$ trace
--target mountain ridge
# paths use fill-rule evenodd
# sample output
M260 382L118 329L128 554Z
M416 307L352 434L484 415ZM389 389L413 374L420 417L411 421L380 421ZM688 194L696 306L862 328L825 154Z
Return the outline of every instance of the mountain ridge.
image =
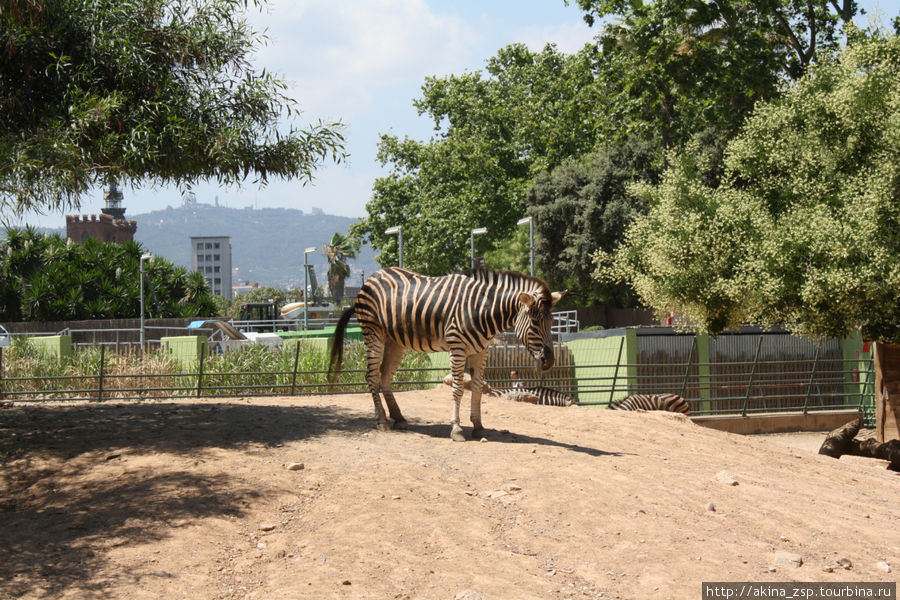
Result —
M315 208L311 214L298 209L280 208L231 208L193 202L181 206L132 215L126 214L126 219L138 221L134 239L142 244L148 251L189 269L191 265L190 236L230 236L232 249L233 282L251 281L263 286L286 288L303 285L303 250L311 246L317 249L307 257L308 263L314 265L319 285L326 285L327 260L322 251L322 245L329 242L335 232L345 234L358 219L327 214ZM359 286L364 278L378 269L374 250L366 245L361 248L356 258L347 260L352 270L346 285ZM65 236L65 228L42 228L40 229Z

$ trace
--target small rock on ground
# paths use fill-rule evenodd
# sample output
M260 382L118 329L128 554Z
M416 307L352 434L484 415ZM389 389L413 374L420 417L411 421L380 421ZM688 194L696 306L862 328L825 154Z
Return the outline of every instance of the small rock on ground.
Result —
M723 470L717 473L715 477L718 481L727 485L732 486L736 486L740 483L727 471Z
M798 554L784 551L776 551L773 566L778 567L784 567L797 568L803 565L802 557Z

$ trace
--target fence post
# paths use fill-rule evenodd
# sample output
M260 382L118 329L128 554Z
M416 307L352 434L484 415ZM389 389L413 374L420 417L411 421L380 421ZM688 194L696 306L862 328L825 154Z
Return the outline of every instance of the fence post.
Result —
M688 379L690 371L690 367L692 363L693 354L696 344L696 334L692 336L692 342L689 350L688 361L684 373L680 396L683 398L685 397L687 384Z
M202 384L203 370L205 354L206 354L205 343L204 346L204 351L201 351L200 355L198 377L196 397L199 399L201 396Z
M104 371L105 355L105 346L101 345L100 350L101 350L99 370L98 399L97 397L97 402L102 402L103 390Z
M815 373L817 365L819 358L821 348L821 344L817 344L813 367L812 367L808 384L806 396L804 402L803 409L802 413L806 416L808 408L808 402L811 394L811 390L814 380Z
M0 399L4 398L3 391L3 359L2 361L3 355L3 350L0 346Z
M293 396L295 392L296 379L299 360L300 344L300 338L296 339L294 363L292 376L291 391L290 395Z
M756 351L752 365L750 376L746 389L746 393L741 415L746 418L749 403L750 391L752 386L761 346L763 335L760 334Z
M617 359L614 371L612 385L608 402L608 407L612 405L613 397L616 387L618 373L621 361L621 358L626 337L623 335L620 339L619 349L618 352Z

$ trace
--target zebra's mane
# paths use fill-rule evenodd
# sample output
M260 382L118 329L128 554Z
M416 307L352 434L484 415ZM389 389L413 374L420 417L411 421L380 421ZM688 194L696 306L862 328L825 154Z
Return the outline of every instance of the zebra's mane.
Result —
M549 287L544 281L539 278L512 271L496 270L482 267L478 267L473 270L469 270L463 273L463 274L476 280L492 284L509 283L516 287L521 287L527 289L540 289L546 292L549 298L550 291Z

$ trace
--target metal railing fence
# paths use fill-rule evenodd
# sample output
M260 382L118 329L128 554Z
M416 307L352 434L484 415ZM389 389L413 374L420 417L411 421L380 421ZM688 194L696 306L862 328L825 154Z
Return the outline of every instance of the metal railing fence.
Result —
M526 386L548 387L570 394L583 406L605 407L632 394L677 393L689 402L692 415L744 415L777 412L809 412L840 409L860 409L869 421L874 419L874 375L872 361L830 359L800 363L795 360L759 360L730 362L725 369L721 363L671 363L559 364L546 374L539 373L532 363L517 365L506 360L488 367L486 381L494 388L511 388L510 369L526 375L519 381ZM222 372L210 367L215 359L204 357L180 371L159 373L137 372L111 372L109 355L104 345L89 372L56 374L35 373L10 376L3 364L4 355L0 348L0 399L14 402L52 400L134 400L184 398L220 398L246 396L311 395L366 392L363 369L344 370L338 381L328 382L328 371L299 369L300 343L285 352L294 352L291 369ZM394 378L394 390L429 389L443 382L447 366L400 368Z

